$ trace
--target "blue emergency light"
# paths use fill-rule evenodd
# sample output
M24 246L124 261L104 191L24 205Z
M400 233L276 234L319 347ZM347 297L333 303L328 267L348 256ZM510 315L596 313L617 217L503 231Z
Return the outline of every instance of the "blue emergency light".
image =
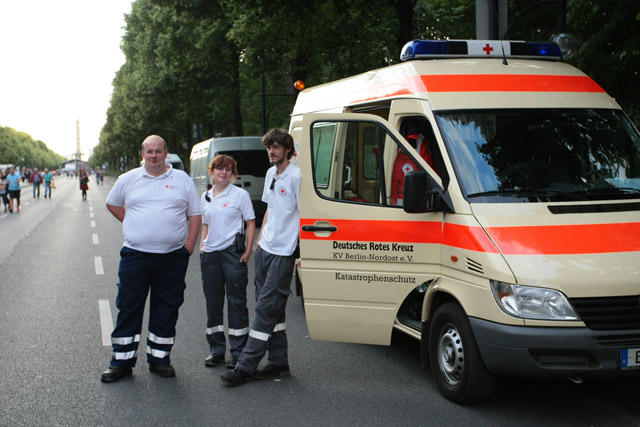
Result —
M423 59L472 57L476 58L489 57L524 58L558 60L562 59L561 49L555 43L538 43L519 41L493 40L414 40L405 44L401 53L401 61L407 61L417 59Z

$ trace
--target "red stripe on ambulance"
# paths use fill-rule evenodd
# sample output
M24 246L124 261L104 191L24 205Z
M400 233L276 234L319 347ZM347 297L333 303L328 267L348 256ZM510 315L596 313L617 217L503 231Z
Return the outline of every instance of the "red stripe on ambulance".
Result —
M594 80L586 76L544 75L528 75L480 74L474 75L467 74L463 75L424 75L420 76L427 92L594 92L598 93L605 92Z
M481 227L445 223L443 230L441 222L402 221L301 219L301 226L328 222L338 230L325 237L318 236L313 232L301 231L300 237L304 240L348 241L353 242L384 242L436 244L479 252L498 253L497 246L504 255L552 255L631 252L640 251L640 223L592 224L539 226L487 227L487 234Z

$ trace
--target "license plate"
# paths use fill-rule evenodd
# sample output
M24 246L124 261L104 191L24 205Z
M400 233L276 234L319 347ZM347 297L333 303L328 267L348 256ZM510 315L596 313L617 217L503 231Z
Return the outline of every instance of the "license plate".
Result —
M633 349L622 349L620 352L620 368L625 369L640 368L640 348L635 348Z

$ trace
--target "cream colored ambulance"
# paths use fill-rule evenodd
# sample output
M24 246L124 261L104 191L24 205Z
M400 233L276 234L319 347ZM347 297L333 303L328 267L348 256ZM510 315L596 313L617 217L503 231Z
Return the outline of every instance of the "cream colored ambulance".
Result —
M394 328L421 340L423 365L430 365L439 390L449 399L463 404L489 398L499 376L590 378L640 375L640 135L617 103L586 75L563 61L556 45L501 41L414 41L404 47L401 63L302 91L293 111L290 129L297 146L297 163L302 172L299 276L311 339L389 345Z

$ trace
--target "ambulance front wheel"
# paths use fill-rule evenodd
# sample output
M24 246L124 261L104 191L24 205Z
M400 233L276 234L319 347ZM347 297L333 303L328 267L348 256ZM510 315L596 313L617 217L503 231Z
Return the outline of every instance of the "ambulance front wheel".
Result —
M455 302L449 302L438 308L431 322L429 333L429 356L433 377L441 393L448 399L457 403L464 404L476 403L486 400L492 395L497 383L497 379L485 366L479 351L467 316L463 309Z

